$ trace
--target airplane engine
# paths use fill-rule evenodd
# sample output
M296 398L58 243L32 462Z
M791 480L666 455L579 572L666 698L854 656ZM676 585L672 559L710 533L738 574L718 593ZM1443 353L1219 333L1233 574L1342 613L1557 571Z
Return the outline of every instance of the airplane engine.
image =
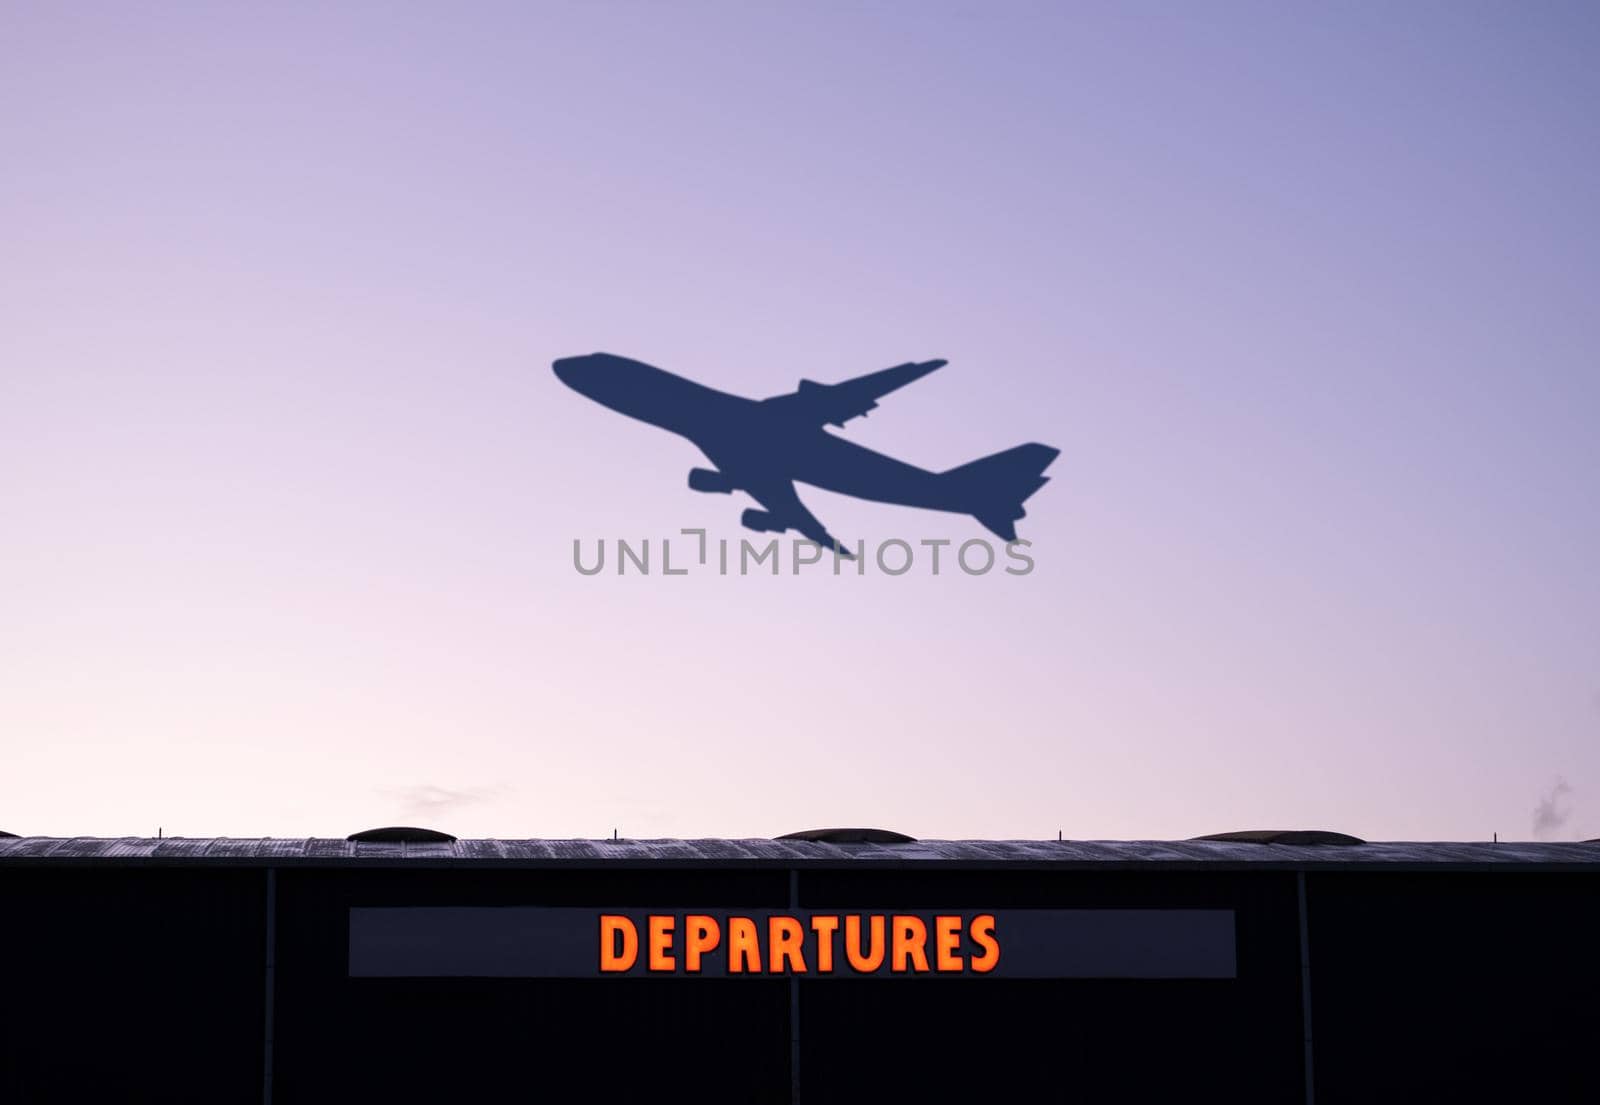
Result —
M690 470L687 483L692 490L709 493L730 493L735 489L724 473L710 469L695 468Z
M746 509L741 516L742 525L756 532L771 532L780 533L786 530L787 526L777 519L775 515L768 512L751 509Z

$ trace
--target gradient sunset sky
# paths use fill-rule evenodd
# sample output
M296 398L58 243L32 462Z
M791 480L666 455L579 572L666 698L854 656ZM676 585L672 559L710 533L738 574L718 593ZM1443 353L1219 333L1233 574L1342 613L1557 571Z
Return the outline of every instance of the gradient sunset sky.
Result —
M927 837L1167 838L1239 828L1315 826L1382 840L1600 837L1600 7L1584 3L879 3L0 4L0 830L47 835L336 835L392 822L500 836L759 836L828 824L872 824ZM553 377L555 357L618 352L753 398L924 358L951 362L838 433L931 470L1035 440L1063 450L1020 526L1038 566L1031 575L580 577L572 541L660 538L694 526L736 541L745 500L688 491L691 444L587 402ZM861 502L801 487L807 505L845 540L985 537L972 519Z

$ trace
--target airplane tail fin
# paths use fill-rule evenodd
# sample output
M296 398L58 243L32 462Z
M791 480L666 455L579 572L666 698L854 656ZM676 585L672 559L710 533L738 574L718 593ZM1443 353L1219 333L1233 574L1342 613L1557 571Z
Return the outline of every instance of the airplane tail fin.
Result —
M1039 443L1029 443L948 470L944 475L972 515L988 530L1007 541L1016 540L1015 521L1026 515L1022 503L1049 480L1042 473L1059 454L1059 450Z

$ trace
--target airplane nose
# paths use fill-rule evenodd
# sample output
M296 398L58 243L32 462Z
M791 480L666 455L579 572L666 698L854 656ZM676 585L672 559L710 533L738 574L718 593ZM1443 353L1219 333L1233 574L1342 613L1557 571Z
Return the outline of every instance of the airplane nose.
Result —
M575 386L577 372L583 358L577 357L567 357L555 360L552 366L555 374L561 381L569 386Z

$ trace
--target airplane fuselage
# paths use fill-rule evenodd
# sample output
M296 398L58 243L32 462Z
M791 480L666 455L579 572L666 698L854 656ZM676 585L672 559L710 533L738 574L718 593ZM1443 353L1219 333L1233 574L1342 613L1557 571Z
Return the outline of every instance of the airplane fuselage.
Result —
M557 362L556 372L568 385L610 409L688 438L723 472L734 489L751 490L750 484L772 479L794 481L861 499L946 510L948 497L939 474L906 463L854 443L796 417L781 405L728 394L651 366L612 355L597 354Z

